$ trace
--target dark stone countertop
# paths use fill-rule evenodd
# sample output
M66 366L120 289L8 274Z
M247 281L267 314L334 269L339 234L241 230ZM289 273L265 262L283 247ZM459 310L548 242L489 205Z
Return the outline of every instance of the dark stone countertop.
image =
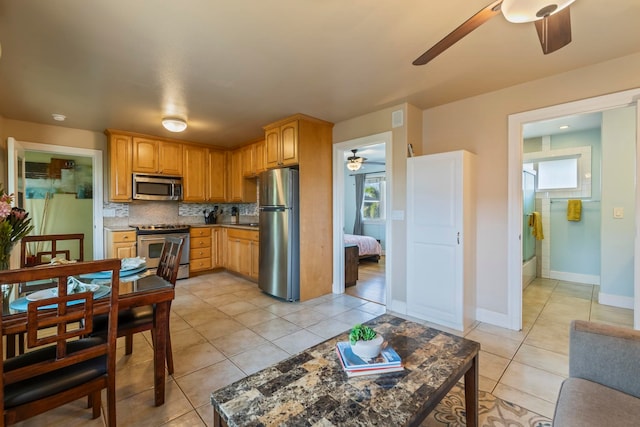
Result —
M336 341L348 341L348 332L328 340L294 356L212 393L210 402L229 426L301 426L305 425L340 426L368 426L372 425L397 426L412 424L428 413L464 373L465 368L478 353L480 345L472 341L385 313L367 323L380 333L402 358L405 371L348 378L341 366L335 350Z

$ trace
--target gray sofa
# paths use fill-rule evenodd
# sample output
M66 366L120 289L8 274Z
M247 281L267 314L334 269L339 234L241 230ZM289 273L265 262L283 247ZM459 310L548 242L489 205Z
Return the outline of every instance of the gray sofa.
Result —
M604 427L640 426L640 332L632 329L576 320L571 323L569 355L569 377L562 384L555 410L553 427L587 427L591 426Z

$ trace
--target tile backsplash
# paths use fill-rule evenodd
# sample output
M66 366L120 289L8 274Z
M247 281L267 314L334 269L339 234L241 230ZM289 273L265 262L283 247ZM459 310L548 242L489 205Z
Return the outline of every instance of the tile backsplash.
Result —
M130 203L114 203L108 202L103 204L103 211L108 211L115 216L104 216L104 226L122 226L148 224L204 224L204 209L211 210L216 206L222 210L218 223L231 222L231 207L238 207L241 217L257 221L258 213L258 203L239 203L199 204L172 202L139 201Z

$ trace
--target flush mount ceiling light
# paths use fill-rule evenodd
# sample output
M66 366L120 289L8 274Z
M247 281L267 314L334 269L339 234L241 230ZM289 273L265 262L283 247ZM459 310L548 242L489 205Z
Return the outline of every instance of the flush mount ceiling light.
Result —
M62 114L57 113L53 113L52 116L52 117L54 120L62 122L63 121L66 119L66 116Z
M558 12L565 8L576 0L559 0L555 1L551 0L504 0L500 7L503 15L509 22L518 23L532 22Z
M162 123L164 128L171 132L182 132L187 128L187 124L185 120L180 118L163 118Z

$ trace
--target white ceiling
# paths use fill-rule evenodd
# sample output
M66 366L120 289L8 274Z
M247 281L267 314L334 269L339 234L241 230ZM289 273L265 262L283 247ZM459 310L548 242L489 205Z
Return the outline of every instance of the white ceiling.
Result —
M528 138L554 135L591 129L600 128L602 120L602 112L595 112L576 115L572 115L523 125L523 138Z
M266 0L178 0L0 0L0 115L6 118L56 125L50 114L61 113L68 117L62 126L100 131L113 128L232 147L264 134L261 126L298 112L337 122L406 101L423 109L640 51L640 0L595 1L577 0L571 7L573 43L548 56L542 54L533 24L510 24L499 14L429 64L417 67L410 62L490 1L486 0L377 0ZM190 124L186 132L176 135L163 130L159 119L166 114L184 115Z

